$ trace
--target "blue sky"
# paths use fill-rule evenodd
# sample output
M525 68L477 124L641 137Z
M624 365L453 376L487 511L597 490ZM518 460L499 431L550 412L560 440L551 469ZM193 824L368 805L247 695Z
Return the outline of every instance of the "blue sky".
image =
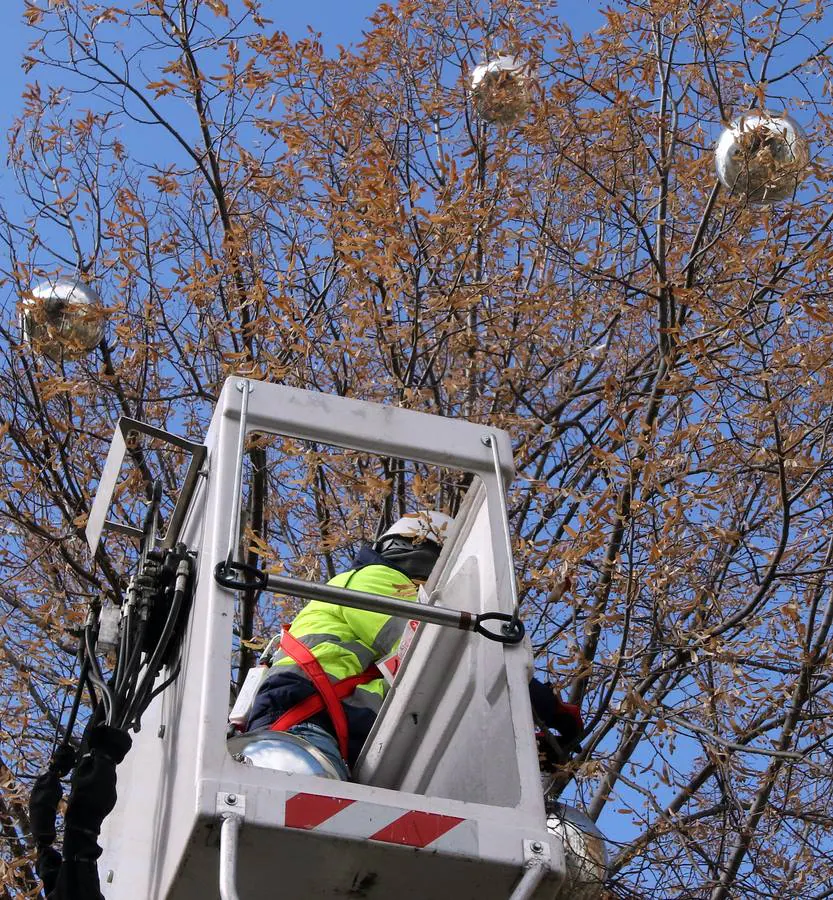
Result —
M3 101L0 107L0 126L4 135L8 129L20 106L20 97L26 79L21 68L21 59L29 42L29 37L22 19L22 4L9 3L0 7L0 28L3 34L3 51L0 55L0 85L2 85Z
M349 44L360 38L367 18L379 5L379 0L321 0L310 0L304 4L280 3L280 13L272 13L274 24L296 38L304 35L309 27L321 32L324 45L329 49L340 43ZM21 106L20 98L26 82L26 77L21 68L21 62L34 33L23 22L23 0L6 0L0 7L0 31L3 35L2 48L0 55L0 90L3 94L0 109L0 130L5 145L5 136ZM0 179L3 191L8 190L4 179ZM37 77L34 71L29 77Z
M264 5L274 28L285 31L291 38L300 39L312 31L318 33L325 50L335 53L338 45L348 46L361 40L369 16L378 9L383 0L309 0L305 3L294 3L269 0ZM3 102L0 106L0 142L5 150L9 130L22 109L22 96L27 80L47 80L50 75L37 69L26 74L22 68L22 61L29 46L38 36L37 30L25 26L23 16L24 0L6 0L0 4L0 28L4 37L0 57L0 90ZM599 5L576 4L570 0L564 0L558 12L560 18L570 24L576 36L597 28L605 21ZM25 215L20 189L13 175L4 164L0 169L0 207L15 221L21 221ZM398 0L387 0L394 6Z
M304 4L280 3L279 11L271 13L275 25L295 37L303 36L309 27L321 33L324 46L332 50L337 44L349 44L359 39L368 17L380 4L380 0L309 0ZM3 94L0 109L0 132L4 137L20 108L20 98L26 79L21 67L21 61L33 34L23 23L23 0L6 0L0 7L0 31L3 35L2 48L0 55L0 90ZM597 28L603 19L598 5L576 4L567 0L559 13L579 32ZM4 179L0 179L0 189L7 190Z

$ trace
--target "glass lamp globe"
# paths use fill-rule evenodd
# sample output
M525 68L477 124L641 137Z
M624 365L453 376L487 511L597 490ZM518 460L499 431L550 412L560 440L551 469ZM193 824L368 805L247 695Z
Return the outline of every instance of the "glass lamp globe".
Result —
M744 197L750 203L765 205L791 198L802 178L809 161L809 141L802 127L789 115L762 111L752 111L740 116L721 135L715 150L715 161L718 178L733 195Z
M77 279L69 278L58 278L41 282L23 298L22 325L23 339L36 351L55 361L63 359L76 360L91 352L102 339L104 332L104 310L100 298L90 286Z
M547 830L560 839L564 850L571 900L599 900L603 896L605 880L607 876L608 858L604 837L593 821L580 810L562 803L547 800Z
M333 780L341 780L341 776L332 761L317 748L300 736L286 732L275 732L268 729L258 729L257 731L234 736L227 741L227 749L235 760L249 766L274 770L292 774L310 775Z
M483 119L492 123L510 126L516 124L528 111L532 102L531 88L532 80L528 64L514 56L502 55L476 66L472 73L471 86L471 94Z

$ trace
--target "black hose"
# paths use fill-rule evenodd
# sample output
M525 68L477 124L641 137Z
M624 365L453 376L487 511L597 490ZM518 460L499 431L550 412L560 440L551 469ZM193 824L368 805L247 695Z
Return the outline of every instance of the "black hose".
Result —
M130 724L130 719L125 718L136 695L137 687L142 673L141 654L144 643L144 636L147 625L147 622L140 622L136 645L134 648L135 658L131 663L129 671L129 677L124 687L123 692L125 700L121 708L125 711L122 716L122 720L126 729Z
M128 604L125 614L122 619L117 656L116 666L114 674L114 684L117 697L124 679L124 670L130 653L129 644L130 633L131 627L132 607Z
M85 680L89 698L91 710L95 714L100 704L100 701L95 691L95 687L90 676L89 667L85 673Z
M94 651L92 643L92 629L89 625L84 628L84 637L87 654L87 658L91 664L89 672L89 677L102 694L102 701L104 702L106 718L106 724L111 725L111 716L114 705L114 697L111 688L105 683L103 674Z
M72 734L79 710L85 682L87 681L90 662L86 655L83 659L73 700L66 726L64 728L64 736L59 745L69 745L71 742Z
M140 622L137 632L137 636L129 659L123 668L121 680L117 682L116 687L118 693L127 696L129 692L129 687L140 667L137 663L139 661L142 648L142 640L144 633L144 623Z
M148 696L151 692L152 687L169 642L174 632L185 595L185 589L176 589L169 609L167 618L158 642L150 658L146 664L145 673L128 707L123 716L119 727L125 728L135 719L139 719L150 701Z
M181 660L178 659L174 667L170 676L161 684L156 688L153 691L148 699L148 705L171 684L176 680L181 670Z

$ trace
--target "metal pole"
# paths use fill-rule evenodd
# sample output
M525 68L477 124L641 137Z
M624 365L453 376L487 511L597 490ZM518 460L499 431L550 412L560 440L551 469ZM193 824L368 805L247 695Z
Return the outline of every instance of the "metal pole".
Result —
M236 873L238 838L240 828L243 820L241 816L236 814L225 814L222 819L220 835L220 859L219 882L221 900L239 900L236 884Z
M533 862L526 870L522 878L510 896L509 900L530 900L534 895L537 888L547 873L547 867L545 863L541 862Z
M391 616L406 619L412 619L463 630L474 630L477 623L474 615L468 612L456 610L347 589L332 585L320 584L290 577L271 574L268 577L265 589L271 592L382 613Z
M513 563L513 551L508 519L507 499L502 475L497 436L489 433L482 438L482 442L491 449L492 456L496 479L499 499L501 508L500 513L507 563L509 570L511 595L513 607L513 617L517 620L519 616L519 599Z
M243 464L250 385L246 379L240 379L236 388L242 392L237 449L237 466L233 488L233 506L226 560L227 565L236 560L239 538Z

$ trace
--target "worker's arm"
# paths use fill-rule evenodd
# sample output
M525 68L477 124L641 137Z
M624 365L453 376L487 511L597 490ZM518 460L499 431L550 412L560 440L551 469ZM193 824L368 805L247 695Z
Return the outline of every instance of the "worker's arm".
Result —
M546 684L533 678L529 683L529 690L531 702L536 715L547 727L556 730L566 743L570 743L580 738L584 729L583 721L579 707L575 705L562 702L557 690L551 684Z
M358 639L373 651L377 661L393 652L399 644L406 624L406 620L389 616L385 614L347 607L339 607L339 613ZM405 575L388 567L370 565L355 573L344 586L359 591L413 601L417 599L417 588Z

